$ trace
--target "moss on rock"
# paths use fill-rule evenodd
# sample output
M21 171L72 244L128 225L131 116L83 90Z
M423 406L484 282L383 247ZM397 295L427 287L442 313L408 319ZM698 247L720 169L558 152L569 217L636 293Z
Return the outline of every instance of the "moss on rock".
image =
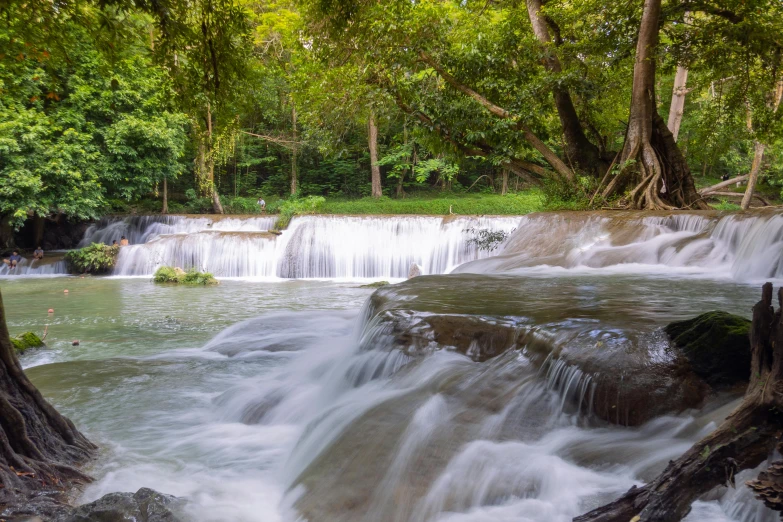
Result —
M360 288L379 288L391 284L387 281L376 281L378 282L368 283L370 284L361 285Z
M751 321L741 317L720 311L712 311L688 320L671 323L665 327L665 331L675 345L683 352L694 372L701 377L712 386L730 385L748 380L751 357L749 334Z
M17 353L22 353L31 348L33 348L45 346L42 340L35 334L31 332L26 332L10 339Z
M211 273L201 272L192 269L186 272L179 267L161 266L155 273L153 277L154 281L158 283L170 283L192 285L217 285L219 283Z

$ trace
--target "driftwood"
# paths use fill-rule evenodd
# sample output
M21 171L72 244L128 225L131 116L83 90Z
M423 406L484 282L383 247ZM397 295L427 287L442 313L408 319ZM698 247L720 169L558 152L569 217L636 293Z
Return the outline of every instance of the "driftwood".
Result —
M762 299L754 306L750 340L752 354L750 380L743 401L715 431L695 444L681 457L671 462L659 476L643 487L634 487L615 501L575 518L574 522L678 522L687 515L694 501L717 486L726 485L734 486L734 478L738 472L756 467L769 457L780 439L783 428L783 317L780 309L775 313L772 306L773 286L767 282L762 288ZM783 512L783 462L776 462L756 479L747 483L769 507ZM783 308L783 287L778 294L779 305Z

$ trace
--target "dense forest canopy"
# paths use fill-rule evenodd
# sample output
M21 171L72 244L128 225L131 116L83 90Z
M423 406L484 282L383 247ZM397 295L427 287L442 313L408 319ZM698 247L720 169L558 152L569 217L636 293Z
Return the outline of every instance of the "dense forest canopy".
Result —
M147 201L148 210L252 210L255 196L402 197L420 190L499 191L532 187L584 205L647 208L707 208L705 195L696 191L693 178L748 177L749 193L757 183L783 186L783 111L777 111L783 91L783 4L776 0L632 0L620 2L545 0L389 0L102 0L86 1L10 0L0 10L0 214L4 226L18 227L28 219L90 218L126 208L128 202Z

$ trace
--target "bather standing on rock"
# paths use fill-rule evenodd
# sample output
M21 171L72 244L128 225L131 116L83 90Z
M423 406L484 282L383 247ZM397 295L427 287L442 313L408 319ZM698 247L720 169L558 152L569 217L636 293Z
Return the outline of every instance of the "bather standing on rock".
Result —
M129 244L129 242L125 236L121 236L120 245L121 246L128 246Z

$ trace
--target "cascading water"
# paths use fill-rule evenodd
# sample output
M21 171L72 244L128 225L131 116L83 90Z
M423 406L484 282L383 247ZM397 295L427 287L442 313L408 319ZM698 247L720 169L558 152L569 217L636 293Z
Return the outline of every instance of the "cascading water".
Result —
M49 252L49 256L39 261L28 258L24 259L13 269L4 263L0 264L0 277L7 276L54 276L67 274L67 270L66 263L62 260L62 252L58 252L53 255Z
M499 256L462 265L457 271L468 273L534 273L558 268L576 272L601 271L678 274L698 274L744 281L756 281L768 278L783 278L783 214L771 212L722 216L713 213L656 215L628 212L611 213L570 213L536 214L524 217Z
M449 219L419 216L372 217L328 216L305 216L294 219L288 229L279 236L266 232L275 223L273 218L225 219L213 222L207 218L173 218L115 222L89 231L85 242L101 240L105 242L123 232L133 244L122 249L114 274L124 276L151 275L159 266L170 265L209 271L220 277L257 277L354 279L371 278L406 278L413 264L419 265L424 273L445 273L462 263L489 255L470 242L472 234L468 229L492 229L508 233L514 229L520 218L460 217Z
M464 261L453 276L421 277L376 291L361 311L358 306L371 290L340 282L300 281L284 284L228 280L210 289L167 286L129 278L90 278L69 280L70 294L55 293L35 279L8 284L9 292L28 292L29 309L10 308L19 315L17 330L32 328L43 296L55 310L49 337L55 349L23 356L23 364L48 397L109 450L91 472L98 480L86 488L83 500L146 486L187 498L186 519L198 521L483 522L564 522L646 481L722 421L736 403L736 395L681 396L678 390L694 388L667 365L673 362L660 328L670 321L717 309L745 315L759 296L749 280L783 276L780 265L783 218L778 212L730 215L680 213L667 215L559 213L518 218L300 217L280 236L269 235L264 221L176 217L120 225L134 244L122 249L120 274L148 275L161 263L200 267L222 276L313 278L405 277L411 263L421 263L425 273L445 273ZM737 490L716 490L695 505L686 522L771 522L777 519L740 484L758 472L750 470L737 477ZM493 257L476 251L467 228L508 230L518 229ZM108 222L90 233L93 240L111 226L115 235L121 227ZM640 414L637 397L648 397ZM607 375L620 385L606 388Z

